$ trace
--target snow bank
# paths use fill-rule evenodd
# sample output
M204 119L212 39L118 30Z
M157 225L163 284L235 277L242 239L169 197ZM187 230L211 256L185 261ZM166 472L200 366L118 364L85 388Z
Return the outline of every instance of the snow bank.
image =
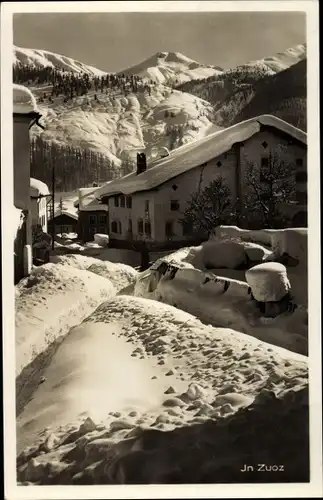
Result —
M110 281L85 270L76 269L71 266L65 266L51 263L34 269L29 277L21 281L16 287L16 300L15 304L16 314L16 376L40 354L46 350L53 342L68 332L70 328L78 324L88 315L104 300L116 294L116 289Z
M246 271L246 279L251 288L254 297L257 301L264 302L277 302L287 295L291 288L287 275L286 267L284 265L274 262L265 263L252 267Z
M109 235L105 234L99 234L99 233L94 235L94 241L98 244L103 247L107 247L109 243Z
M272 235L272 245L273 251L275 255L280 256L285 254L297 260L302 267L307 266L307 250L308 240L307 236L308 232L306 228L291 228L275 231Z
M222 440L219 453L219 464L225 447L245 435L257 442L265 432L265 436L277 434L277 426L274 418L263 427L264 432L254 432L269 413L268 401L285 400L292 407L299 394L307 387L308 368L306 358L232 330L206 326L189 314L164 304L140 298L119 296L102 304L90 317L66 339L74 346L60 346L44 375L44 379L18 421L17 434L19 442L31 445L18 458L18 481L27 481L37 484L82 484L140 482L144 474L148 483L164 481L171 468L174 473L173 453L177 453L178 464L185 458L186 464L201 432L212 432L214 425L221 425ZM230 433L226 425L246 407L256 410L258 416L250 427L244 418L245 425L236 429L230 426ZM231 448L226 457L226 464L235 464L237 449ZM194 451L194 470L205 471L203 455L199 457L199 465L196 469L196 455ZM56 386L64 396L55 398L55 408L51 396ZM286 404L279 420L281 429L289 408ZM213 451L219 437L210 444ZM213 452L212 462L217 462L218 458ZM109 411L109 403L114 404L114 410ZM176 439L175 449L169 444ZM285 429L279 439L284 439ZM305 428L300 425L297 433ZM64 404L66 396L70 404ZM80 354L86 353L84 360Z
M308 344L307 338L308 332L307 322L308 318L306 307L298 301L296 309L280 314L273 318L265 318L251 298L251 289L245 281L231 278L229 274L239 272L229 270L226 277L221 276L214 270L206 272L192 267L188 268L177 265L169 255L167 263L163 259L157 262L148 270L138 275L134 291L136 296L149 298L173 305L199 317L202 321L218 326L229 327L253 336L259 339L303 354L307 354Z
M117 263L113 263L108 261L104 261L92 257L81 255L66 255L64 256L58 256L52 257L52 262L58 263L62 265L68 265L77 269L86 270L109 280L115 287L117 291L119 291L135 283L138 272L132 267L125 264Z
M246 257L246 253L242 245L238 243L230 241L226 242L208 241L197 247L192 247L186 259L186 261L193 265L195 268L202 269L223 268L232 269L236 269L242 266L246 265L247 261Z
M247 241L264 245L271 248L274 255L273 258L276 258L285 254L297 259L301 265L306 266L307 264L307 228L288 228L277 230L272 229L254 230L248 230L242 229L236 226L218 226L212 239L232 239L236 241Z
M30 90L22 85L14 84L13 87L13 113L26 114L33 112L38 112L36 101L34 96Z

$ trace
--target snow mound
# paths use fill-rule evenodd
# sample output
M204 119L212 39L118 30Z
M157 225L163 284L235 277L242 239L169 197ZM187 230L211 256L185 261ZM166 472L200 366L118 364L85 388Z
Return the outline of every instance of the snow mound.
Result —
M38 112L36 101L35 97L29 89L24 86L16 84L13 84L13 113L26 114L33 112Z
M70 328L78 324L88 315L104 300L116 294L116 289L110 281L85 270L76 269L71 266L66 266L51 263L34 269L29 277L21 281L16 287L15 315L16 323L16 376L39 355L45 351L54 342L68 332Z
M306 266L307 264L308 232L306 228L287 228L289 229L278 230L272 234L272 245L273 251L275 255L280 256L285 254L297 260L301 265Z
M243 246L238 243L229 241L225 242L208 241L197 247L192 247L187 257L186 261L193 265L196 269L217 269L221 268L236 269L246 264L246 253Z
M277 302L287 295L291 288L289 280L287 276L287 271L285 266L279 263L274 262L260 264L249 269L245 272L247 281L250 286L255 299L260 302Z
M97 233L94 236L94 242L95 242L101 246L103 247L107 247L109 243L109 235L105 234L101 234Z
M52 257L52 262L54 262L63 265L68 265L81 270L86 270L109 280L115 287L117 291L119 291L135 283L138 272L132 267L125 264L118 263L114 263L107 261L103 261L94 257L79 255L70 255L58 256Z

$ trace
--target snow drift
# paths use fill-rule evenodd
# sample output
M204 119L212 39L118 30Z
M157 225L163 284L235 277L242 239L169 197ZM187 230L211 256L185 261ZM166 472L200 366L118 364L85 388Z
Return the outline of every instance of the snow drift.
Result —
M116 294L116 289L110 281L93 273L67 266L51 263L34 269L29 277L21 281L16 287L15 307L16 311L16 376L20 375L23 369L33 361L54 342L68 332L70 328L78 324L98 306L103 300Z
M97 258L83 255L75 255L71 254L71 255L58 256L52 257L52 262L58 263L58 264L71 266L74 268L82 270L86 270L109 280L113 285L117 291L119 291L135 283L138 272L132 267L128 265L119 263L115 263L105 260L103 261Z
M195 446L201 436L204 449L206 435L209 431L213 447L213 426L220 426L225 438L221 442L221 453L212 459L213 467L220 467L223 479L223 454L226 449L226 464L236 463L237 457L233 442L248 435L250 457L255 456L257 445L266 436L271 438L278 433L275 419L266 420L266 415L276 415L280 422L281 440L286 434L291 442L290 429L286 428L287 416L307 388L307 361L304 357L232 330L206 326L189 314L168 305L145 299L121 296L105 302L79 327L69 337L75 348L60 346L44 375L45 380L26 407L18 422L18 438L28 446L18 457L18 481L30 484L98 484L172 482L171 472L183 470L184 478L193 465L190 458L194 457L194 480L210 466L208 452L199 455L198 468L196 464ZM54 398L58 421L52 416L49 425L44 428L45 420L53 411L53 404L48 396L52 389L52 384L57 385L68 398ZM95 375L101 370L108 371L110 363L114 371L100 381ZM294 425L298 437L306 430L305 420ZM230 427L235 418L242 418L246 425L242 428ZM303 458L305 451L294 436L294 448ZM169 453L170 440L177 444L170 451L176 454L177 467ZM255 417L242 411L246 406L257 413ZM301 399L305 417L307 406L306 397ZM109 398L113 403L115 411L109 411ZM267 446L263 448L273 454L275 449ZM215 444L221 430L216 427ZM101 406L106 409L107 414L100 413ZM265 431L257 433L262 424ZM84 359L76 354L85 353Z

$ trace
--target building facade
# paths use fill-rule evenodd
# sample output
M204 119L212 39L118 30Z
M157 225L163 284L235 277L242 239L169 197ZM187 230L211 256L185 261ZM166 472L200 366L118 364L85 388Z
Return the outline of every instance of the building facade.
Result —
M164 166L162 162L146 172L151 188L144 190L136 190L136 186L141 187L145 173L138 173L137 180L128 176L115 183L115 189L120 191L113 193L113 182L106 189L101 189L102 201L108 204L110 224L110 242L119 245L123 243L132 245L143 242L150 247L160 248L181 246L198 239L198 236L186 231L180 221L191 195L204 189L218 176L222 176L230 190L232 200L242 214L246 203L248 188L246 181L248 170L252 164L260 167L267 164L270 155L277 154L280 161L287 165L296 165L296 172L291 175L295 182L295 190L293 196L294 203L285 208L291 218L302 211L306 211L307 147L303 132L289 133L289 125L280 126L281 120L277 119L279 127L275 127L276 119L271 116L270 125L261 125L243 134L236 134L230 139L230 128L209 139L221 144L222 136L228 134L225 139L227 146L218 148L221 153L199 164L199 154L196 155L196 164L176 177L173 176L171 166L194 156L194 146L190 145L186 156L175 150L173 164L171 158L165 164L169 169L169 180L161 170ZM204 151L210 146L204 138ZM120 192L125 184L124 192ZM129 187L132 181L133 188ZM162 182L157 181L161 178Z
M31 206L32 228L34 228L41 225L42 231L47 232L48 212L47 201L50 195L48 188L46 184L36 179L32 178L30 180L30 190Z
M98 233L103 234L109 234L109 222L108 205L101 203L96 199L95 194L98 187L94 186L90 188L83 188L79 189L79 195L78 199L73 205L78 208L78 238L83 242L94 241L94 235Z
M67 211L63 211L55 215L54 219L50 218L48 221L48 233L57 235L60 234L64 234L77 233L78 229L78 217L76 214L70 213Z
M32 212L30 192L30 129L33 124L37 123L41 115L38 113L35 99L31 92L25 87L18 85L14 85L13 90L13 170L14 192L14 205L16 210L20 211L20 218L18 226L16 228L14 244L14 260L15 284L24 277L30 274L32 266Z

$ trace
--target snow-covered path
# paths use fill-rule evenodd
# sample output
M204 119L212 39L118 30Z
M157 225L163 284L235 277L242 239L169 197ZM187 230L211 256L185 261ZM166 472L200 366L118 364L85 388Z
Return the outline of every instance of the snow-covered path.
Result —
M76 421L79 416L90 416L97 422L104 420L111 411L153 411L156 406L160 406L163 394L171 382L171 377L163 381L158 375L162 375L161 367L152 359L139 359L132 356L133 346L124 339L117 336L121 334L122 327L120 322L111 324L99 323L85 323L71 330L52 358L49 365L43 372L43 383L36 388L33 397L17 420L17 450L18 454L27 446L33 445L38 435L46 428L64 426Z
M221 421L231 416L244 407L270 397L280 397L303 390L307 385L307 361L305 357L271 345L230 329L207 326L191 315L168 305L147 299L120 295L101 304L80 326L73 328L57 350L44 373L45 381L35 390L32 400L26 405L17 422L18 453L25 451L19 457L18 480L41 484L88 484L88 474L100 475L99 482L116 482L105 472L101 478L100 465L93 457L107 452L118 457L121 449L132 454L130 437L134 437L144 429L171 431L177 428L189 428L192 424ZM71 464L70 453L75 457Z

